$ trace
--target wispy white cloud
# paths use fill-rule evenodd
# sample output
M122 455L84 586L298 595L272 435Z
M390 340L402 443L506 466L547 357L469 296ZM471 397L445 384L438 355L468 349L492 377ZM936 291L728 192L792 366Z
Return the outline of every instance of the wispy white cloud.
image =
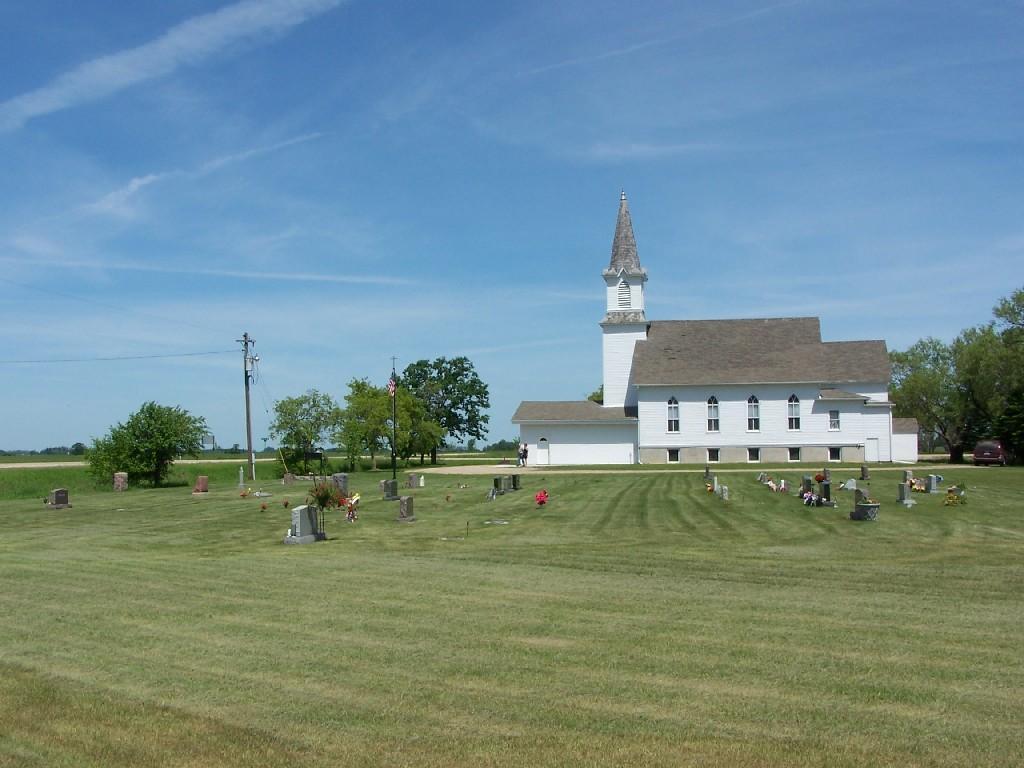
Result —
M48 84L0 103L0 132L16 130L31 119L101 99L131 86L166 75L184 66L199 64L234 44L251 43L259 38L284 31L337 7L344 0L244 0L210 13L191 18L171 28L160 37L136 47L94 59L60 75Z
M674 43L686 39L695 37L705 32L738 24L794 6L804 4L808 0L789 0L759 8L715 22L707 23L678 34L649 39L625 46L589 55L571 58L534 68L523 72L524 76L532 76L560 69L593 63L629 55L641 51Z
M225 167L322 137L324 133L314 132L290 138L273 144L224 155L210 160L193 170L178 169L149 174L131 179L127 184L84 206L84 210L91 213L107 214L122 217L131 217L134 212L129 203L136 194L155 183L174 178L199 178Z
M697 154L721 150L722 146L715 143L674 143L662 144L642 142L628 142L619 144L605 143L597 143L574 153L587 159L600 160L634 160L688 154Z
M0 255L0 262L12 264L30 263L37 266L46 266L75 269L175 274L254 280L295 282L335 283L339 284L396 286L412 284L411 280L379 275L346 275L334 273L290 272L278 272L182 267L177 267L158 264L147 264L128 262L112 262L77 259L48 258L44 259L36 258L29 260L21 257Z

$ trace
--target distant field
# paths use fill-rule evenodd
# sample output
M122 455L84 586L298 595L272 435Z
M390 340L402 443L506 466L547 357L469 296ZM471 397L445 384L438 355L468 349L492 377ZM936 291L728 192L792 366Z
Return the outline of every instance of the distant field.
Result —
M969 471L967 507L943 507L941 495L921 496L911 511L896 505L894 476L879 472L871 491L884 503L877 523L851 523L846 491L838 509L813 509L763 488L748 474L722 474L733 493L728 504L706 493L699 475L678 473L594 475L531 474L523 491L487 501L488 476L431 476L415 494L417 523L395 523L396 503L379 501L374 474L352 476L365 497L358 523L329 514L329 542L290 548L279 543L305 488L273 485L270 499L240 499L226 469L209 498L193 499L188 488L72 493L73 510L48 510L36 499L0 501L0 766L641 766L1019 766L1024 749L1024 660L1020 632L1024 622L1024 471L1016 468ZM537 509L532 494L544 486L551 503ZM781 474L796 483L800 470Z

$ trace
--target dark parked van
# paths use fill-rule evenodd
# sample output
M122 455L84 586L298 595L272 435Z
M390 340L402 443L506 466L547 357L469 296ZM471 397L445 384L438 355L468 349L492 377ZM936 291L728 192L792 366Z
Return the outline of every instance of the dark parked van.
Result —
M973 455L973 462L976 465L989 464L997 464L1005 466L1008 460L1007 454L999 441L995 440L989 440L976 443Z

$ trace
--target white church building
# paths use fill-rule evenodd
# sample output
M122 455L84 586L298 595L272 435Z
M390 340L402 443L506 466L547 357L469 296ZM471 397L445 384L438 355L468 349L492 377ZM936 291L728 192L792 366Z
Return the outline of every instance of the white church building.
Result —
M644 291L648 276L639 261L626 194L622 193L609 265L603 272L607 311L601 323L603 346L603 405L590 401L523 401L513 416L534 465L666 463L909 462L917 461L917 422L912 419L893 419L888 394L890 367L885 341L822 341L818 317L718 320L649 321L645 314Z

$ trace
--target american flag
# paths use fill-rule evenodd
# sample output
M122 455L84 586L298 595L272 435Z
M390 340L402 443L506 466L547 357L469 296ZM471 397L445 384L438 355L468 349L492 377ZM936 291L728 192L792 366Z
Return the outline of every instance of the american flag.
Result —
M390 397L395 397L396 389L396 383L394 378L390 378L387 384L387 389Z

